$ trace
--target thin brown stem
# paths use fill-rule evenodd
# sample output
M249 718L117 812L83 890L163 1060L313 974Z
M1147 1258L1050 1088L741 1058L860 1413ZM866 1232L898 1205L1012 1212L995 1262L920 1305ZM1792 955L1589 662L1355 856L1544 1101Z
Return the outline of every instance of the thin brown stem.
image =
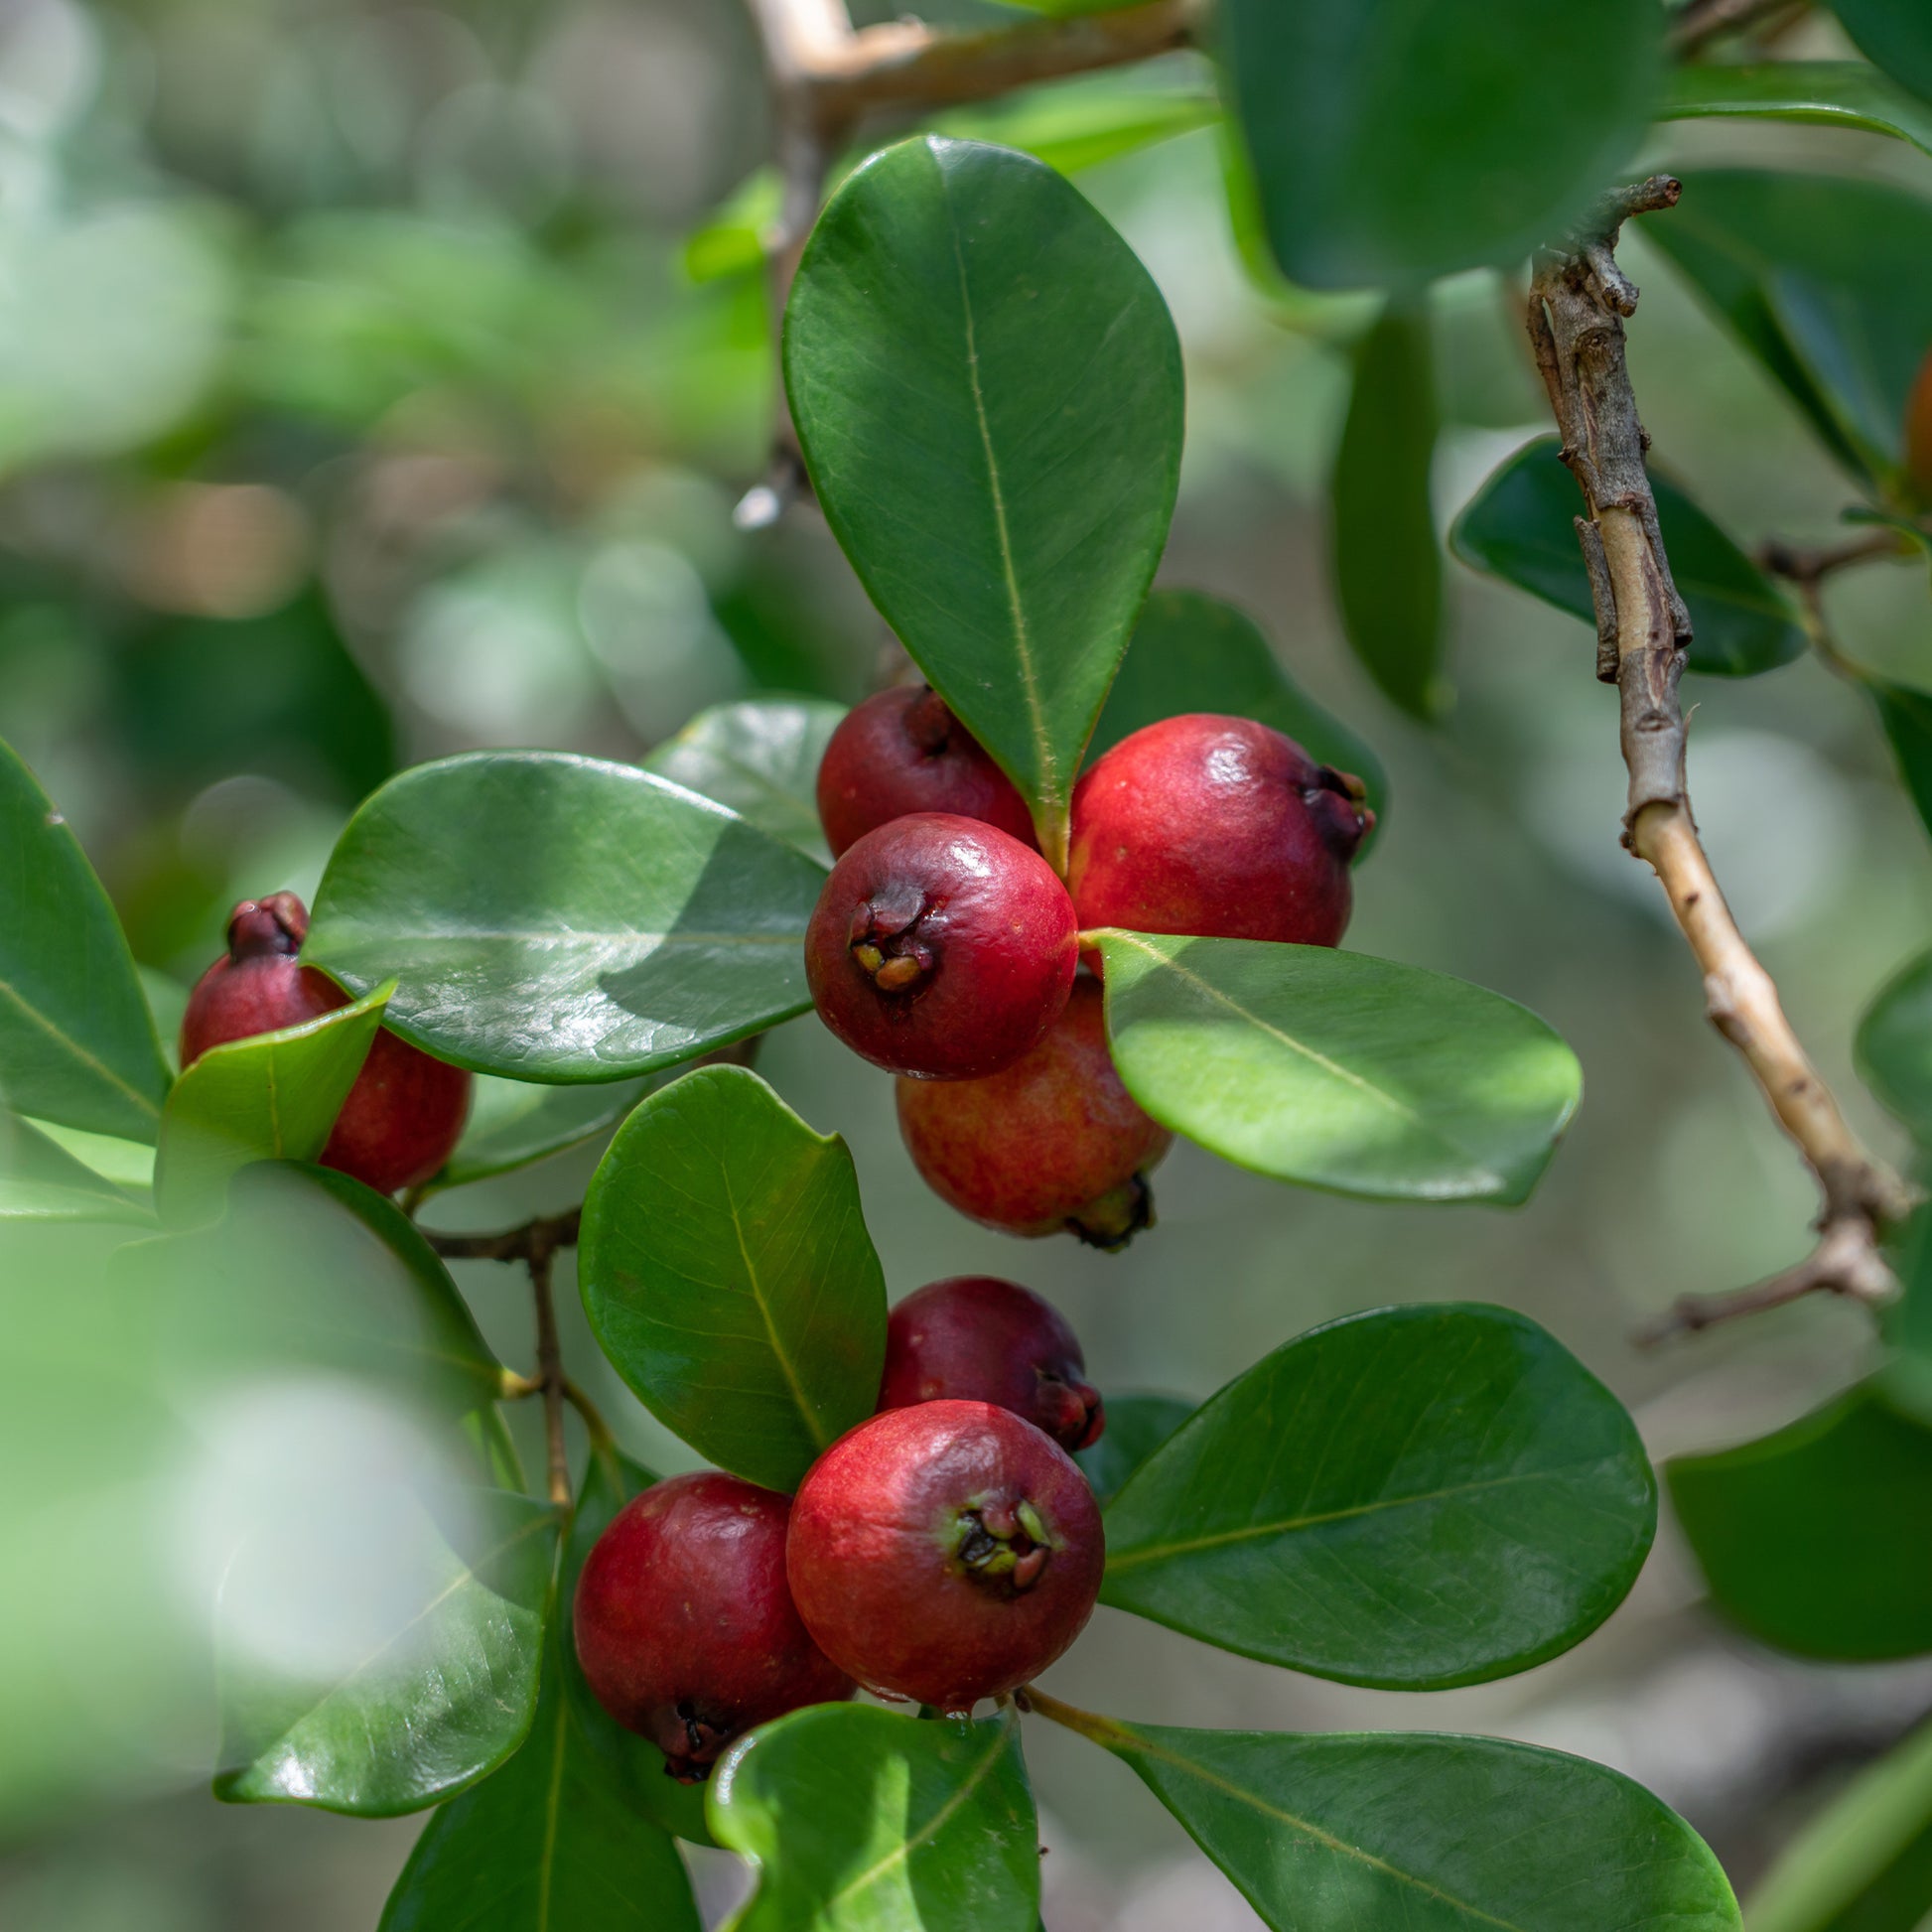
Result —
M1690 0L1675 14L1669 32L1669 46L1680 58L1695 54L1719 38L1764 24L1780 14L1801 14L1809 10L1808 0Z
M1588 224L1563 247L1538 254L1526 322L1564 443L1562 454L1583 489L1587 515L1576 519L1597 603L1599 674L1618 684L1622 750L1629 777L1623 843L1654 869L1703 975L1709 1018L1747 1063L1772 1111L1813 1172L1822 1195L1818 1248L1793 1276L1806 1280L1801 1294L1825 1289L1871 1303L1894 1291L1879 1243L1885 1229L1908 1213L1915 1196L1895 1173L1862 1146L1782 1010L1775 984L1740 934L1699 839L1685 779L1686 722L1677 691L1691 635L1690 616L1673 582L1644 462L1647 447L1626 365L1624 320L1636 311L1637 291L1614 261L1614 245L1624 219L1676 206L1681 185L1661 175L1607 197Z
M1804 547L1773 539L1759 547L1756 560L1765 572L1785 579L1801 587L1815 587L1842 570L1882 558L1902 558L1911 555L1911 545L1901 532L1883 526L1835 545Z
M1134 1742L1130 1732L1110 1720L1055 1699L1030 1684L1014 1692L1014 1702L1023 1713L1037 1714L1106 1748L1122 1742Z
M1880 1253L1855 1220L1838 1220L1827 1225L1812 1253L1794 1267L1764 1281L1728 1293L1679 1298L1672 1308L1637 1332L1638 1344L1647 1347L1738 1317L1776 1309L1818 1293L1834 1294L1869 1307L1882 1306L1894 1294L1895 1282Z
M502 1262L527 1261L537 1254L552 1255L560 1248L577 1244L582 1208L573 1208L557 1215L537 1217L514 1228L491 1234L464 1234L424 1231L424 1238L438 1255L446 1259L488 1260Z
M535 1302L537 1373L544 1405L549 1496L554 1504L568 1508L573 1497L564 1428L565 1385L552 1289L553 1247L532 1251L527 1261Z

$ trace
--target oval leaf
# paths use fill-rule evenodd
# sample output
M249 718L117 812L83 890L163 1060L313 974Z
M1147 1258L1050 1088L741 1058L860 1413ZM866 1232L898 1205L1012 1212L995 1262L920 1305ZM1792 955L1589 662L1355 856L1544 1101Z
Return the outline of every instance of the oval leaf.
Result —
M1729 65L1692 64L1673 71L1660 119L1739 116L1848 126L1900 138L1932 154L1932 107L1894 85L1872 67L1861 62L1816 61Z
M1106 1428L1099 1442L1074 1454L1102 1506L1111 1501L1130 1477L1194 1412L1194 1404L1179 1398L1155 1394L1108 1397L1105 1402Z
M1564 1651L1594 1629L1629 1590L1652 1541L1656 1484L1633 1424L1616 1399L1541 1327L1504 1309L1449 1305L1384 1310L1334 1322L1289 1342L1223 1389L1141 1467L1106 1512L1108 1561L1102 1600L1242 1654L1342 1681L1392 1688L1435 1689L1509 1675Z
M1275 1177L1373 1198L1523 1200L1534 1186L1580 1099L1581 1069L1567 1044L1537 1017L1508 999L1448 976L1327 948L1106 931L1096 934L1105 962L1108 1030L1122 1080L1150 1115L1226 1159Z
M631 767L563 754L483 752L413 768L375 792L345 828L324 877L303 956L358 993L394 976L385 1025L443 1059L506 1077L562 1083L609 1081L670 1066L806 1010L802 934L825 875L806 858L712 802Z
M18 1116L0 1112L0 1220L78 1220L152 1224L152 1216L128 1194L115 1187Z
M708 1810L716 1840L758 1863L759 1891L732 1924L740 1932L1034 1932L1038 1924L1039 1855L1034 1801L1019 1747L1019 1720L1011 1708L987 1722L922 1721L864 1706L832 1704L799 1712L754 1731L722 1761L711 1780Z
M1932 951L1909 962L1880 991L1861 1021L1855 1041L1859 1072L1880 1101L1923 1143L1932 1142Z
M352 1004L297 1026L215 1045L196 1059L171 1089L164 1111L154 1181L157 1206L164 1221L176 1226L219 1212L230 1177L243 1167L262 1160L314 1161L322 1152L376 1035L392 984L385 984Z
M1694 672L1734 676L1754 675L1792 661L1806 650L1806 637L1788 601L1746 554L1684 492L1653 467L1651 473L1660 525L1676 582L1691 612L1694 631L1686 668ZM1575 523L1585 504L1576 483L1557 457L1561 439L1544 436L1524 446L1491 474L1459 515L1450 533L1450 548L1469 567L1493 575L1593 625L1594 609Z
M1553 6L1530 0L1227 0L1219 12L1230 102L1242 129L1274 254L1290 279L1314 288L1413 287L1461 268L1513 262L1560 230L1628 159L1650 110L1660 69L1661 9L1650 0L1601 0L1590 6Z
M1918 0L1833 0L1833 9L1849 35L1867 59L1923 101L1932 102L1932 17Z
M1922 824L1932 832L1932 693L1865 674L1861 679L1878 711L1879 720L1892 750L1902 781L1917 810Z
M1932 1564L1900 1561L1901 1552L1932 1550L1932 1431L1897 1413L1869 1386L1860 1387L1781 1431L1717 1454L1676 1458L1665 1468L1670 1495L1718 1606L1760 1641L1809 1657L1853 1660L1904 1657L1932 1650Z
M472 1106L463 1136L443 1171L430 1181L425 1191L432 1193L469 1184L519 1169L581 1145L618 1123L649 1089L649 1081L632 1081L607 1085L557 1087L477 1075Z
M1420 1932L1738 1932L1739 1914L1721 1865L1691 1828L1643 1788L1604 1766L1556 1752L1490 1738L1424 1733L1307 1735L1175 1728L1083 1718L1078 1727L1130 1765L1276 1932L1355 1932L1382 1926Z
M1410 715L1426 720L1443 711L1450 696L1442 672L1442 567L1430 497L1430 473L1439 426L1427 310L1393 304L1357 345L1352 395L1331 480L1332 555L1337 600L1349 645L1387 697Z
M1130 249L1075 189L1043 164L1006 149L925 136L876 155L832 197L806 248L790 298L784 333L785 382L807 464L828 520L876 605L934 686L1030 799L1048 854L1064 853L1066 802L1078 764L1160 558L1176 494L1182 428L1182 377L1177 338L1160 293Z
M829 866L830 859L816 809L815 780L827 742L846 714L846 707L816 698L754 700L717 706L703 712L646 758L645 768L738 812L747 822Z
M1319 761L1363 778L1371 807L1385 820L1388 807L1387 777L1377 756L1360 737L1303 693L1280 664L1261 629L1247 614L1220 599L1197 591L1163 589L1151 594L1094 735L1089 756L1095 758L1132 733L1169 717L1204 711L1252 718L1296 740Z
M883 1271L866 1229L851 1156L839 1136L816 1134L755 1074L737 1067L710 1067L688 1074L646 1099L630 1116L601 1163L585 1201L579 1259L584 1301L596 1337L625 1382L661 1421L704 1456L753 1481L789 1492L823 1449L875 1410L883 1367L887 1314Z
M171 1076L117 917L70 828L11 748L0 745L0 1104L20 1113L106 1136L153 1143Z

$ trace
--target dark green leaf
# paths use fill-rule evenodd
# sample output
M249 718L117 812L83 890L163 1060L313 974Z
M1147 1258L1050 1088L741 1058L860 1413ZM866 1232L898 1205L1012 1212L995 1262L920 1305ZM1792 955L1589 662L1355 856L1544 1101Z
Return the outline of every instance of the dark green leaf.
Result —
M1902 1290L1898 1301L1885 1311L1884 1325L1891 1352L1878 1371L1877 1383L1884 1396L1907 1415L1932 1428L1932 1205L1921 1205L1897 1237L1893 1258Z
M589 1141L621 1120L650 1088L648 1080L590 1086L546 1086L479 1074L463 1136L443 1171L429 1184L429 1193L462 1186L524 1167Z
M1860 62L1813 61L1739 65L1693 64L1678 68L1671 74L1661 120L1723 116L1747 116L1852 127L1903 139L1932 154L1932 109L1895 86L1871 67Z
M1122 1080L1150 1115L1229 1160L1278 1178L1374 1198L1521 1200L1532 1190L1580 1099L1582 1070L1567 1044L1535 1015L1503 997L1445 975L1327 948L1106 931L1098 935L1105 962L1108 1030Z
M69 825L12 750L0 742L0 1103L19 1113L105 1135L153 1142L171 1076L115 913Z
M884 1276L863 1219L853 1162L841 1138L816 1134L753 1072L722 1065L689 1073L640 1103L615 1139L594 1176L584 1207L580 1269L585 1305L597 1339L627 1384L656 1416L704 1456L753 1481L788 1492L822 1450L876 1407L884 1358L886 1311Z
M244 1166L260 1160L315 1161L322 1152L379 1029L391 985L385 984L352 1004L297 1026L216 1045L197 1058L171 1089L164 1111L155 1172L155 1201L164 1220L175 1226L219 1213L229 1178Z
M1338 606L1351 647L1385 695L1404 710L1425 721L1445 708L1450 695L1442 671L1441 561L1430 498L1430 472L1439 427L1427 310L1392 305L1357 346L1352 394L1331 481L1333 567Z
M720 705L699 714L674 737L656 748L645 761L647 769L736 811L748 822L829 866L830 857L818 819L815 798L816 773L828 740L846 714L846 707L815 698L772 698Z
M1687 669L1717 675L1750 676L1794 660L1807 648L1805 634L1785 597L1689 495L1653 468L1651 480L1674 577L1691 613L1694 628ZM1594 609L1574 521L1585 505L1574 481L1558 459L1559 438L1541 437L1526 445L1491 474L1455 520L1449 547L1469 567L1493 575L1593 625Z
M734 1924L742 1932L1033 1932L1038 1923L1039 1862L1035 1805L1019 1747L1019 1717L1010 1709L984 1723L915 1719L857 1705L830 1705L801 1711L756 1730L727 1756L712 1777L708 1810L715 1838L759 1864L759 1891Z
M1858 47L1872 63L1924 101L1932 101L1932 17L1918 0L1833 0L1833 9Z
M1859 1776L1783 1850L1748 1899L1750 1932L1917 1932L1932 1906L1932 1724L1927 1724Z
M1877 994L1860 1024L1856 1043L1859 1071L1880 1101L1913 1131L1920 1143L1932 1143L1932 951L1909 962Z
M1177 486L1183 386L1177 337L1159 292L1132 252L1084 199L1050 168L1005 149L927 136L885 151L862 167L829 203L805 252L790 299L783 343L787 392L821 506L873 600L935 687L1030 798L1048 853L1064 850L1065 800L1164 546Z
M1079 1727L1128 1763L1277 1932L1357 1932L1384 1927L1422 1932L1738 1932L1738 1912L1721 1865L1696 1834L1648 1791L1603 1766L1560 1753L1488 1738L1430 1733L1291 1734L1185 1729L1085 1719Z
M151 1213L127 1193L108 1182L19 1116L0 1112L0 1220L109 1221L139 1225L152 1222Z
M1133 1473L1194 1413L1194 1405L1180 1398L1150 1393L1106 1398L1106 1429L1100 1441L1074 1455L1103 1506L1111 1501Z
M1181 590L1158 590L1150 596L1094 735L1089 756L1096 757L1133 732L1168 717L1198 711L1251 717L1297 740L1318 760L1362 778L1378 818L1388 810L1387 777L1374 752L1348 727L1323 710L1298 688L1276 658L1259 626L1241 610L1207 594Z
M1769 1437L1715 1454L1676 1458L1665 1468L1670 1494L1717 1605L1751 1634L1773 1646L1813 1657L1859 1660L1908 1656L1932 1649L1932 1565L1904 1559L1903 1553L1932 1549L1932 1432L1893 1410L1872 1388L1863 1386Z
M428 1500L403 1497L376 1523L332 1524L333 1542L315 1554L318 1566L385 1569L383 1628L356 1655L311 1671L247 1654L224 1632L220 1658L221 1759L214 1795L229 1802L299 1802L360 1816L393 1816L425 1807L485 1777L520 1745L531 1725L560 1528L555 1508L518 1494L480 1488ZM247 1588L262 1558L251 1545L236 1551L224 1581L224 1598ZM405 1519L414 1534L405 1545L394 1534Z
M1614 1397L1540 1326L1512 1311L1472 1304L1388 1309L1330 1323L1284 1345L1217 1394L1141 1467L1106 1512L1108 1563L1102 1599L1230 1650L1321 1676L1389 1688L1434 1689L1509 1675L1562 1652L1593 1630L1629 1590L1652 1540L1656 1485L1633 1423Z
M447 1060L512 1078L563 1083L617 1080L672 1065L800 1013L808 1006L801 936L825 875L809 860L719 806L632 767L562 754L482 752L406 771L364 803L339 841L320 891L304 955L359 994L388 976L398 981L384 1024Z
M1465 267L1512 262L1554 235L1627 161L1652 106L1658 80L1662 10L1650 0L1603 0L1587 7L1548 5L1538 0L1227 0L1220 16L1230 103L1245 136L1274 252L1290 279L1313 287L1413 287ZM1566 111L1552 116L1548 102L1561 98Z
M1932 831L1932 693L1867 675L1862 680L1877 708L1880 722L1893 751L1901 778L1925 826Z

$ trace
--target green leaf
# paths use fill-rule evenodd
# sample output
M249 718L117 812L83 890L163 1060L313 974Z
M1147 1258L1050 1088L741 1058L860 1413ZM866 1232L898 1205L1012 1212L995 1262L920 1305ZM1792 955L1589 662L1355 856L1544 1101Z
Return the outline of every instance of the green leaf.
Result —
M1295 739L1319 761L1361 777L1379 819L1388 811L1387 777L1378 758L1363 740L1302 692L1280 664L1258 624L1238 608L1202 592L1163 589L1150 596L1095 732L1089 755L1095 758L1128 735L1163 719L1196 711L1251 717Z
M1749 65L1687 65L1672 71L1659 119L1743 116L1853 127L1904 140L1932 154L1932 108L1894 85L1870 66L1861 62L1803 61Z
M1442 670L1442 566L1430 498L1430 472L1439 427L1427 310L1392 304L1357 345L1352 394L1330 484L1335 593L1349 644L1384 694L1406 712L1426 721L1444 710L1451 697Z
M935 687L1030 799L1048 854L1064 852L1066 800L1084 748L1129 638L1165 543L1176 491L1183 420L1179 345L1160 292L1128 247L1069 183L1042 164L1005 149L924 136L875 156L832 197L804 252L783 332L785 381L808 467L828 520L875 604Z
M155 1145L71 1129L54 1121L32 1120L30 1126L103 1180L138 1197L143 1197L152 1189L157 1152Z
M1891 747L1902 781L1917 810L1922 824L1932 831L1932 693L1895 683L1866 673L1861 677L1878 712L1880 724Z
M1721 1865L1691 1828L1642 1787L1603 1766L1553 1751L1482 1737L1403 1732L1311 1735L1175 1728L1083 1718L1079 1728L1129 1764L1277 1932L1360 1932L1376 1926L1419 1932L1738 1932L1738 1912Z
M118 919L71 830L16 754L0 742L0 1103L13 1111L102 1135L153 1142L171 1077Z
M863 1219L853 1162L841 1137L817 1134L748 1069L720 1066L693 1071L644 1100L623 1125L598 1169L585 1201L579 1261L585 1305L595 1335L622 1378L659 1420L710 1460L763 1486L789 1492L822 1450L876 1408L884 1359L887 1312L883 1272Z
M1804 1656L1853 1660L1904 1657L1932 1650L1932 1565L1901 1561L1901 1553L1932 1548L1932 1432L1898 1413L1866 1384L1769 1437L1715 1454L1675 1458L1665 1469L1671 1497L1718 1607L1759 1640Z
M1859 1025L1855 1047L1860 1074L1883 1104L1909 1128L1920 1143L1932 1143L1932 951L1907 963L1877 994Z
M1097 934L1104 958L1108 1031L1122 1081L1151 1116L1231 1162L1275 1177L1372 1198L1521 1202L1534 1187L1581 1097L1581 1069L1569 1046L1535 1015L1503 997L1453 978L1353 953L1252 941L1143 934L1110 929Z
M0 1220L107 1221L140 1225L152 1222L152 1215L132 1197L112 1185L19 1116L0 1112Z
M399 1495L390 1520L343 1526L318 1562L393 1570L380 1592L387 1614L356 1655L320 1670L302 1670L245 1653L224 1633L218 1658L223 1744L213 1792L224 1801L302 1803L359 1816L387 1817L422 1808L485 1778L519 1746L531 1725L560 1526L555 1508L522 1495L482 1488L428 1500ZM244 1544L225 1575L224 1600L248 1588L265 1558Z
M757 699L717 706L701 713L646 758L645 768L739 813L747 822L829 866L830 859L816 810L815 777L827 743L846 713L846 707L812 698Z
M1105 1507L1147 1459L1194 1413L1194 1404L1179 1398L1153 1393L1105 1398L1106 1427L1100 1442L1075 1453L1075 1459L1086 1474L1097 1499Z
M1283 1345L1216 1395L1141 1467L1106 1511L1108 1562L1101 1599L1234 1652L1341 1681L1389 1688L1437 1689L1509 1675L1563 1652L1595 1628L1628 1591L1651 1545L1656 1486L1633 1423L1615 1398L1537 1323L1504 1309L1453 1304L1382 1310L1326 1324Z
M1917 0L1833 0L1833 8L1849 35L1867 59L1923 101L1932 102L1932 20Z
M1063 174L1072 174L1210 125L1220 120L1220 105L1212 89L1154 83L1143 72L1130 69L1026 89L1005 98L946 113L935 120L933 130L948 137L991 142L1030 154Z
M297 1026L214 1045L197 1058L171 1089L164 1111L155 1172L155 1200L165 1222L179 1226L219 1212L229 1178L243 1167L260 1160L314 1161L320 1156L376 1035L392 984L385 984L352 1004Z
M1747 677L1779 666L1803 654L1807 638L1784 595L1682 488L1652 466L1651 481L1674 577L1692 615L1694 633L1686 668L1708 674ZM1450 533L1450 549L1467 566L1497 577L1593 625L1594 610L1575 523L1585 504L1575 482L1556 457L1561 440L1551 435L1529 442L1494 471L1459 514Z
M1749 1932L1916 1932L1932 1907L1932 1724L1926 1724L1858 1777L1782 1851L1747 1902Z
M484 1073L557 1083L613 1081L671 1066L806 1010L801 937L825 876L810 860L711 802L632 767L552 753L478 753L413 768L381 788L359 810L339 841L320 890L304 955L357 993L395 977L384 1025L441 1057Z
M1651 0L1601 0L1590 6L1553 6L1534 0L1227 0L1220 14L1229 102L1241 125L1274 254L1290 279L1315 288L1412 287L1464 268L1513 262L1558 233L1629 159L1653 103L1659 76L1662 10ZM1566 101L1561 116L1548 112L1552 98Z
M550 1620L537 1708L526 1742L487 1780L440 1807L420 1837L382 1915L384 1932L700 1932L688 1878L668 1834L638 1807L631 1785L593 1726L618 1728L593 1700L572 1695L569 1610L574 1568ZM593 1505L607 1522L616 1503L602 1479ZM631 1737L655 1761L654 1776L664 1784L661 1753ZM581 1504L571 1534L575 1544L585 1516Z
M647 1080L605 1085L557 1087L479 1074L464 1134L446 1167L429 1182L426 1192L433 1193L465 1185L523 1168L589 1141L621 1120L651 1087Z
M1877 1371L1875 1385L1885 1398L1908 1416L1932 1429L1932 1205L1922 1204L1895 1238L1893 1260L1901 1286L1900 1298L1885 1311L1884 1328L1891 1352Z
M1680 207L1644 226L1645 240L1663 251L1788 393L1824 443L1855 473L1884 482L1899 476L1904 408L1926 343L1932 340L1932 202L1883 184L1839 177L1738 170L1690 174Z
M1039 1855L1033 1797L1019 1747L1019 1719L1011 1708L984 1722L914 1719L860 1705L827 1705L800 1711L752 1732L720 1763L711 1780L708 1811L717 1842L757 1862L759 1890L731 1924L736 1932L1034 1932L1038 1923Z

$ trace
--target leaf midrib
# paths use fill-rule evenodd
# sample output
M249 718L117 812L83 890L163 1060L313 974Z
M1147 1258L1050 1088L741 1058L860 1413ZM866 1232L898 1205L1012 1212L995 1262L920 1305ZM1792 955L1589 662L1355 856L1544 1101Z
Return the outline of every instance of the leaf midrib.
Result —
M125 1080L29 1001L12 982L0 977L0 993L10 1000L29 1021L35 1024L106 1083L127 1097L144 1113L158 1120L160 1116L160 1106Z

